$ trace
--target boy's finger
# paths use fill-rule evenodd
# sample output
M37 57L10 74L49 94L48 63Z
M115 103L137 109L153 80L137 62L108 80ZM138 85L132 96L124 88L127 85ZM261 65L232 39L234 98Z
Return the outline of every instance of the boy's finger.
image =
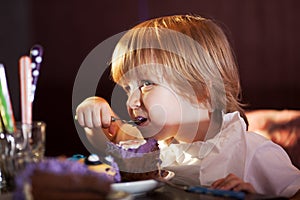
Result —
M83 116L84 120L84 125L89 128L93 128L92 113L90 112L86 112L82 115L85 115Z
M222 185L222 182L226 179L224 178L220 179L219 179L212 183L211 187L213 188L217 188L221 183Z
M94 110L92 113L93 126L97 128L102 126L100 115L100 110Z

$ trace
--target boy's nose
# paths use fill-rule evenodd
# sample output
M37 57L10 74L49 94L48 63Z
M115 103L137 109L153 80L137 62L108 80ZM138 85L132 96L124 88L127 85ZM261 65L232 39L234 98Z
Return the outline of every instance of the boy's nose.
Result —
M137 89L131 93L128 98L127 102L127 106L131 108L131 109L135 109L141 106L141 91L138 89Z

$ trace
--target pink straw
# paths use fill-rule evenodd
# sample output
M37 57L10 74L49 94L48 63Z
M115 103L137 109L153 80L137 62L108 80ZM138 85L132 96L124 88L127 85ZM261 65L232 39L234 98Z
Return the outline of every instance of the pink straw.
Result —
M31 61L30 57L26 56L22 56L19 60L19 72L20 80L21 100L21 105L22 119L22 123L29 124L33 123L32 122L32 103L30 99L31 93L32 76L31 71Z

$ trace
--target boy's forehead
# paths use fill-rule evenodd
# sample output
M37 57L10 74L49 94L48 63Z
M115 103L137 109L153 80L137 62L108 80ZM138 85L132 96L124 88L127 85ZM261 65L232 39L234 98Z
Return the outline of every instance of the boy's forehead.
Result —
M120 80L119 84L125 84L125 85L132 82L139 82L144 80L148 80L153 82L160 83L164 81L163 76L160 72L159 74L154 72L149 72L135 71L135 73L128 73L123 76Z
M133 67L123 74L123 75L120 81L122 82L126 81L126 82L134 80L153 80L159 81L163 79L164 74L161 65L156 63L152 63L148 64L145 64Z

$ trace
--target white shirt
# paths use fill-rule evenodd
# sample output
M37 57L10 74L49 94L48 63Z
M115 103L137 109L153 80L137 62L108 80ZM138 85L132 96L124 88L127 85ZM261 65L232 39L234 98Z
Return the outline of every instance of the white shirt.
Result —
M161 151L162 167L175 172L175 177L173 181L181 184L210 186L215 181L226 176L231 172L246 182L250 182L258 194L279 195L290 197L296 193L300 188L300 172L291 162L286 152L278 145L258 134L246 131L246 125L238 112L231 113L224 114L223 119L223 123L220 131L215 137L204 142L200 141L189 144L188 143L172 144L167 147L161 147Z

